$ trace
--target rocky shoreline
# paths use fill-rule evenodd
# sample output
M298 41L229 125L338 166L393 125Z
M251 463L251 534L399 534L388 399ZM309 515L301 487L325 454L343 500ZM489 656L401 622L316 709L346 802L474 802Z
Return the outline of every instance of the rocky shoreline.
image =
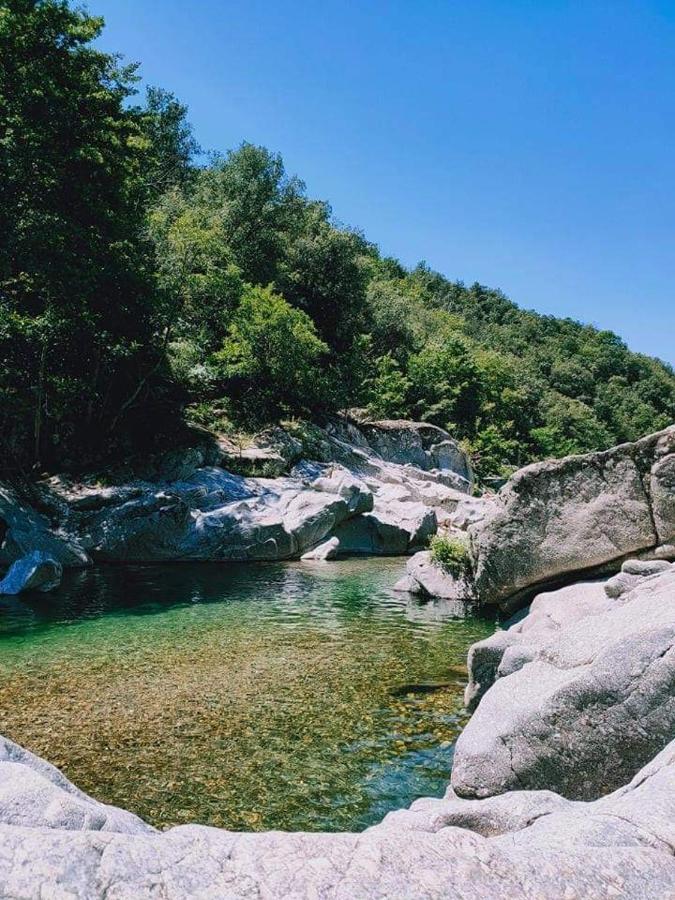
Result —
M233 833L192 824L159 832L129 813L104 805L83 794L55 768L4 738L0 743L0 894L9 898L59 897L88 898L312 898L554 898L665 897L675 895L675 565L642 571L633 585L616 598L609 582L590 582L539 596L524 620L471 649L469 694L475 706L475 680L484 676L487 650L499 661L456 748L451 784L444 799L421 799L360 834Z
M310 446L280 428L261 435L256 445L239 451L230 444L210 439L181 451L170 451L135 477L119 477L105 486L94 476L77 479L57 476L32 484L27 496L10 484L0 485L0 516L4 537L0 545L0 564L11 565L38 552L50 571L43 574L46 585L53 586L53 566L86 566L93 562L240 561L332 558L345 555L401 555L423 548L440 525L451 524L464 502L481 502L469 498L474 483L468 458L444 430L423 423L387 422L357 424L338 418L324 428L313 427ZM16 593L17 573L0 590ZM30 588L46 587L31 568Z
M325 558L350 552L410 552L437 529L469 536L472 566L462 577L452 578L434 565L426 551L411 558L402 588L454 600L472 597L508 610L534 594L529 611L469 650L466 704L474 713L456 744L450 785L444 799L421 799L361 834L281 833L239 834L193 824L159 832L132 814L97 802L77 789L57 769L8 740L0 739L0 895L4 897L145 898L497 898L647 898L675 896L675 563L675 427L608 452L530 466L516 474L496 498L470 498L458 449L447 443L442 451L446 469L419 426L404 426L419 464L384 458L400 452L402 423L387 423L376 437L326 433L332 461L293 461L289 476L236 476L202 462L176 479L109 487L53 481L48 486L53 517L19 502L10 489L3 491L4 554L23 561L30 542L44 537L44 552L58 565L84 564L91 559L172 559L189 547L195 558ZM572 583L554 590L540 591L557 578Z

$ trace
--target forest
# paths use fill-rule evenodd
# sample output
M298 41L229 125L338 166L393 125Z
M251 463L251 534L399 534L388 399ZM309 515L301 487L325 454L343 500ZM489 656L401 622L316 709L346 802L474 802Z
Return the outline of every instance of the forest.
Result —
M413 418L443 426L469 449L481 478L501 477L529 461L604 448L657 430L675 421L675 375L670 365L631 351L616 334L574 321L522 310L499 290L453 281L422 263L411 269L385 255L361 232L336 221L327 202L310 198L301 179L287 173L279 153L247 142L230 151L205 153L198 145L185 106L166 88L139 89L140 70L96 48L104 21L62 0L0 0L0 468L9 471L76 470L152 451L191 426L235 433L290 419L317 420L356 407L377 418Z

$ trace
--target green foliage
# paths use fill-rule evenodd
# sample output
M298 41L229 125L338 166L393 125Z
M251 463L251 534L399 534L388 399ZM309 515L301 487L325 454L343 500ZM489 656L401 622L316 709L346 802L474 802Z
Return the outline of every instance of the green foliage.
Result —
M457 332L450 332L431 341L417 354L410 358L407 372L411 383L411 395L414 412L422 419L442 427L470 425L477 417L480 400L480 371L474 354L467 340Z
M199 151L183 104L165 89L149 88L142 105L131 105L137 72L94 46L103 22L64 0L0 0L0 448L5 464L19 469L34 465L61 466L142 448L143 436L157 435L183 415L203 425L226 429L274 422L281 416L323 414L365 404L374 416L418 418L446 428L470 449L479 481L502 476L530 460L601 448L661 428L675 420L675 374L670 366L630 351L616 334L520 309L498 290L450 281L422 262L410 271L395 259L385 258L358 232L335 223L328 204L308 198L302 181L287 174L280 155L249 143L196 166Z
M132 415L136 401L146 396L161 362L154 339L154 299L147 247L141 236L144 214L142 173L146 143L138 116L124 107L136 81L133 67L121 68L116 58L93 48L103 21L57 0L1 0L0 5L0 317L6 324L0 337L0 406L13 412L0 438L17 465L38 464L76 448L81 457L119 438L118 424Z
M318 337L311 319L303 312L294 308L269 288L247 286L238 309L234 316L221 350L214 354L213 362L227 392L244 415L252 421L268 421L283 414L314 410L320 405L322 392L321 358L329 349Z
M471 567L471 560L468 548L464 542L456 538L452 538L445 535L438 534L433 536L430 542L430 551L432 563L457 579L468 573Z
M407 414L409 407L407 398L410 386L410 382L403 372L400 365L389 352L375 361L373 375L368 383L369 397L368 410L371 415L377 418L403 418Z
M582 402L559 394L551 393L546 396L542 402L543 418L546 424L534 429L530 432L545 456L561 456L582 453L603 448L609 445L612 439L608 430L598 419L592 410Z

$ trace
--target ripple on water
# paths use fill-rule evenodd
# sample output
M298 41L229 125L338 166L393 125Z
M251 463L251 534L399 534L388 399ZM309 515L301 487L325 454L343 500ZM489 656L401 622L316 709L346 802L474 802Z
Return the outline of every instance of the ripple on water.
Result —
M112 566L68 575L59 591L44 598L4 602L0 608L0 731L59 766L79 786L101 800L133 810L153 824L165 826L193 821L234 829L346 830L363 828L421 795L441 795L447 783L455 740L464 723L461 698L467 646L490 633L494 625L476 617L459 619L438 605L421 605L391 591L402 570L402 561L368 559L325 564ZM425 693L395 689L418 683L446 685Z

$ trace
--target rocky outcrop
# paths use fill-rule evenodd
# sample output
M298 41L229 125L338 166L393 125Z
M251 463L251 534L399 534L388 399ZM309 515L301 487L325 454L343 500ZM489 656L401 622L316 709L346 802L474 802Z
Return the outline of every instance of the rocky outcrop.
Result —
M391 814L380 824L360 834L281 833L238 834L197 825L180 826L160 834L130 814L100 804L78 791L55 769L5 740L0 743L0 895L6 898L68 897L83 900L101 898L186 900L193 897L278 898L322 897L326 900L448 898L495 900L622 897L627 898L666 897L675 894L675 741L623 788L592 803L571 802L549 791L520 791L485 800L460 800L450 792L444 800L419 800L408 810Z
M575 586L537 598L530 615L509 630L475 646L469 656L470 676L467 699L473 704L480 699L476 711L456 744L451 785L461 797L481 798L516 789L552 789L571 799L593 799L625 783L675 736L675 565L665 571L639 576L639 583L620 597L609 596L600 583Z
M0 582L0 595L15 595L25 591L33 590L45 592L55 589L61 582L63 568L60 563L41 551L34 552L13 563L6 575Z
M471 488L471 472L466 456L442 429L413 423L369 423L367 433L349 421L336 419L323 429L313 426L305 442L278 427L262 434L258 446L239 451L227 442L216 448L207 445L173 451L147 467L144 477L103 487L93 479L78 482L56 477L41 485L43 505L52 511L53 524L30 508L18 516L16 504L9 504L24 529L12 524L12 546L5 556L8 564L33 549L42 550L65 565L93 560L114 561L223 560L240 561L296 559L331 541L330 556L361 554L408 554L425 546L440 524L453 516ZM265 471L254 477L229 471L226 466ZM384 453L401 461L387 460L373 448L378 445ZM411 464L416 459L424 468Z
M675 560L675 426L638 441L601 452L533 464L517 471L492 501L485 504L479 520L468 524L473 566L472 592L482 603L499 605L510 611L524 605L537 590L591 575L616 572L626 558L637 555Z
M56 517L54 521L36 509L36 497L27 490L22 491L15 487L0 484L0 565L10 565L37 550L42 552L51 559L66 567L87 566L91 561L78 536L66 527L63 517Z

